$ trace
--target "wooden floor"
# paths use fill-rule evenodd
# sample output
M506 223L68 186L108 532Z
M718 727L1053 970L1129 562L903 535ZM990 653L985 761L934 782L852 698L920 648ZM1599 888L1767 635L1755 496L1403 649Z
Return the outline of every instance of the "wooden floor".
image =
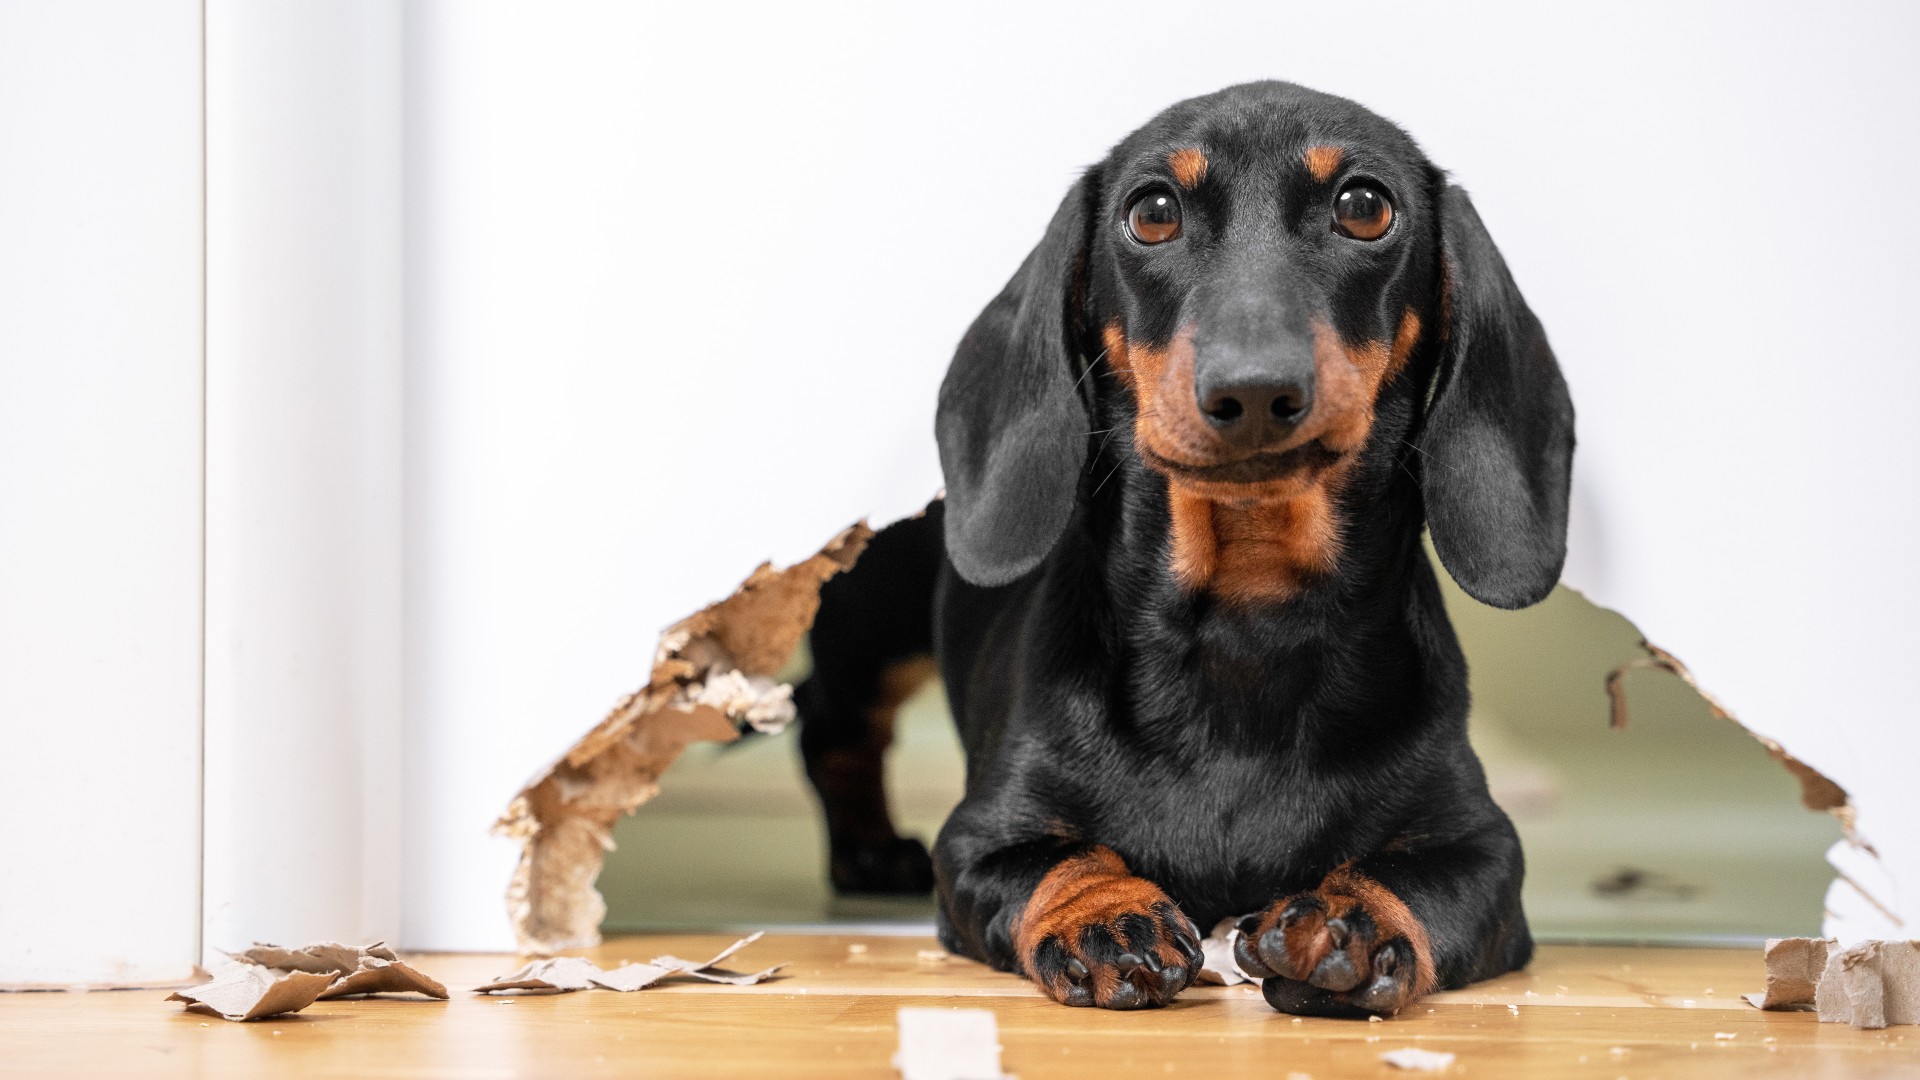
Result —
M452 1001L377 1000L322 1002L295 1016L243 1024L189 1014L158 991L0 994L0 1076L224 1077L892 1077L896 1008L907 1005L982 1007L998 1014L1005 1070L1024 1079L1156 1076L1315 1078L1399 1075L1378 1060L1382 1051L1415 1046L1457 1054L1449 1075L1486 1080L1509 1077L1920 1077L1920 1027L1868 1032L1817 1022L1811 1014L1761 1013L1738 998L1762 985L1758 950L1544 947L1530 971L1425 1000L1391 1022L1296 1020L1270 1011L1254 987L1195 987L1167 1009L1132 1014L1070 1009L1045 1001L1020 980L938 953L930 939L850 936L767 936L736 959L741 970L787 962L783 978L751 988L673 984L626 995L605 991L507 999L475 995L466 989L516 966L509 956L427 955L416 963L455 989ZM604 965L665 954L709 956L728 940L716 934L617 939L591 954Z

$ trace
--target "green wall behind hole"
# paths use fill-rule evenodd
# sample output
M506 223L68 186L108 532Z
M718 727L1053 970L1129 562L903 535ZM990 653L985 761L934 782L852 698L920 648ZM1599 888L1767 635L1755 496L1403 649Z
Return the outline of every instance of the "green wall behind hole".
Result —
M1674 675L1639 669L1625 677L1632 719L1626 731L1611 731L1603 678L1617 664L1639 657L1639 635L1626 620L1563 588L1532 610L1505 613L1475 603L1447 582L1449 608L1469 654L1475 707L1471 731L1497 797L1515 818L1529 863L1525 902L1537 938L1548 941L1735 941L1818 932L1829 871L1821 856L1840 833L1833 819L1800 808L1797 783L1744 730L1713 715L1702 699ZM599 884L608 902L607 931L840 924L923 926L933 918L932 901L835 897L825 883L823 834L790 731L725 747L696 744L662 780L660 796L620 823ZM963 764L939 688L933 685L906 704L888 769L893 803L902 830L930 840L961 792ZM1593 886L1606 878L1640 885L1604 893ZM791 673L805 671L804 649Z

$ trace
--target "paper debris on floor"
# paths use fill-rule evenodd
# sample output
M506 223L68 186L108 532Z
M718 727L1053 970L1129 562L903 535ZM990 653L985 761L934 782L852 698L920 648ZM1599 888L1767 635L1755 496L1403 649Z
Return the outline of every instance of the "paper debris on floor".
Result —
M1816 1008L1821 1022L1844 1022L1863 1029L1877 1029L1892 1025L1920 1023L1920 941L1869 941L1831 952L1816 990Z
M190 1010L213 1014L231 1020L250 1020L300 1011L315 1001L380 993L415 993L444 1001L449 995L445 986L401 960L383 941L359 948L334 942L322 942L296 948L259 943L241 953L229 954L233 960L219 969L208 983L172 994L166 999L186 1002Z
M186 1002L188 1010L210 1014L234 1021L248 1021L297 1012L313 1003L337 979L334 974L279 970L236 960L223 966L213 974L210 982L170 994L166 1000Z
M903 1007L897 1010L899 1048L892 1061L904 1080L1009 1080L1001 1070L999 1044L995 1015L989 1010L968 1008Z
M669 627L658 643L648 684L619 702L604 719L520 791L494 829L521 844L521 856L507 893L509 916L522 952L536 956L598 944L606 904L593 885L612 843L613 823L656 795L658 777L693 741L730 742L744 730L777 731L794 716L790 687L773 680L813 622L821 584L854 563L874 533L860 522L834 536L816 555L781 570L763 563L730 596Z
M1826 966L1830 941L1825 939L1799 937L1767 940L1764 949L1766 980L1764 993L1742 995L1758 1008L1776 1010L1810 1008L1814 1002L1816 989Z
M1238 918L1229 917L1221 920L1201 942L1203 962L1197 981L1219 985L1232 985L1260 981L1239 969L1234 952L1235 944L1241 935L1237 928Z
M1433 1051L1417 1048L1403 1048L1380 1054L1380 1059L1395 1069L1410 1071L1438 1072L1447 1070L1455 1060L1456 1055L1450 1052Z
M321 1000L381 993L416 993L443 1001L450 995L444 985L402 961L383 941L359 948L332 942L320 942L296 949L261 943L233 956L239 960L278 970L334 975L336 980L319 995Z
M1843 949L1832 939L1791 938L1767 940L1765 951L1767 977L1765 993L1742 995L1750 1004L1767 1009L1816 1009L1822 1022L1850 1023L1857 1028L1875 1029L1894 1024L1920 1024L1920 941L1864 941Z
M777 965L758 972L740 973L718 968L720 963L764 936L761 931L737 941L706 962L693 962L670 956L659 956L646 963L629 963L607 971L584 957L562 957L534 960L509 974L476 988L477 992L563 993L598 988L624 992L642 990L668 977L685 976L716 983L743 986L766 981L785 965Z
M515 971L476 988L477 992L487 993L509 991L544 993L570 992L589 989L596 985L596 979L603 974L602 970L590 960L578 957L558 957L531 961Z

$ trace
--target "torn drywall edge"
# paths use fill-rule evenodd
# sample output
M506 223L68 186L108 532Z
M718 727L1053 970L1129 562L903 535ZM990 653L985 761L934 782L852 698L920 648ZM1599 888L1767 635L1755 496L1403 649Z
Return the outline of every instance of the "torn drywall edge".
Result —
M1655 668L1669 672L1680 678L1703 699L1716 717L1733 723L1755 740L1800 783L1802 803L1808 809L1830 813L1840 822L1850 840L1870 851L1871 847L1858 840L1855 834L1855 809L1844 790L1837 784L1784 749L1779 742L1750 728L1736 718L1726 706L1701 686L1683 662L1669 652L1643 639L1638 643L1648 656L1623 663L1608 673L1604 684L1610 700L1610 724L1615 728L1627 727L1628 713L1622 679L1629 670Z
M814 555L780 571L763 563L730 596L669 627L660 639L648 684L619 702L604 720L518 792L494 832L517 839L523 849L507 894L509 916L522 952L538 955L597 944L606 906L594 885L612 841L613 824L656 795L658 777L692 741L732 742L744 728L776 731L792 718L791 689L772 680L813 622L823 582L853 565L874 533L863 520L840 532Z
M1800 783L1802 805L1811 810L1829 813L1841 824L1845 838L1828 851L1827 860L1839 876L1828 892L1826 933L1852 942L1886 930L1885 937L1905 933L1903 922L1894 912L1894 882L1857 826L1857 810L1844 788L1788 751L1780 742L1747 726L1720 700L1700 685L1688 667L1676 656L1644 639L1638 644L1648 655L1622 663L1607 673L1604 686L1610 702L1610 726L1624 729L1629 719L1623 679L1629 671L1647 668L1664 670L1682 679L1707 705L1715 716L1732 723L1755 740ZM1835 935L1834 915L1860 908L1849 899L1836 902L1836 891L1852 890L1874 914L1870 926Z
M671 626L661 637L648 686L629 695L562 757L526 784L495 826L495 832L519 840L523 849L506 899L521 951L535 956L597 944L606 905L593 885L612 845L612 824L656 795L658 777L692 741L734 741L745 728L776 731L792 716L791 689L771 679L812 624L822 583L852 565L874 533L863 520L836 536L813 556L781 571L763 563L732 595ZM1804 806L1833 814L1843 825L1851 850L1878 868L1872 848L1855 834L1855 809L1844 790L1771 739L1748 728L1699 684L1678 657L1642 639L1647 656L1617 666L1605 679L1613 727L1625 727L1628 716L1623 680L1627 671L1654 666L1684 679L1718 717L1736 724L1800 781ZM1849 875L1835 847L1829 858L1849 886L1898 927L1890 908ZM1863 876L1892 890L1890 878L1881 872Z
M1869 849L1842 838L1829 848L1826 858L1837 874L1825 896L1826 932L1850 945L1869 939L1897 939L1911 936L1893 903L1897 898L1894 882L1884 863Z

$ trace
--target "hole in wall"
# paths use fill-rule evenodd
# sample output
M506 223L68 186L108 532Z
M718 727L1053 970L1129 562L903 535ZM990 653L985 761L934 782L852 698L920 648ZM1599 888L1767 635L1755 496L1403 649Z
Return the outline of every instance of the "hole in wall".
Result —
M1833 876L1822 855L1841 832L1834 819L1802 808L1799 783L1745 730L1721 716L1683 679L1655 667L1627 668L1621 682L1631 721L1623 731L1610 728L1606 675L1645 655L1632 623L1565 588L1526 612L1502 612L1471 601L1442 575L1449 609L1468 655L1474 701L1471 732L1495 795L1517 824L1528 862L1525 903L1536 937L1544 941L1708 943L1819 933L1823 895ZM836 896L826 882L824 828L801 769L793 730L722 746L699 744L687 750L643 811L618 822L600 878L608 933L691 928L857 925L867 930L924 928L933 918L932 901ZM962 790L962 758L937 682L903 705L888 769L890 797L901 831L930 841ZM781 676L798 680L807 670L803 645Z

